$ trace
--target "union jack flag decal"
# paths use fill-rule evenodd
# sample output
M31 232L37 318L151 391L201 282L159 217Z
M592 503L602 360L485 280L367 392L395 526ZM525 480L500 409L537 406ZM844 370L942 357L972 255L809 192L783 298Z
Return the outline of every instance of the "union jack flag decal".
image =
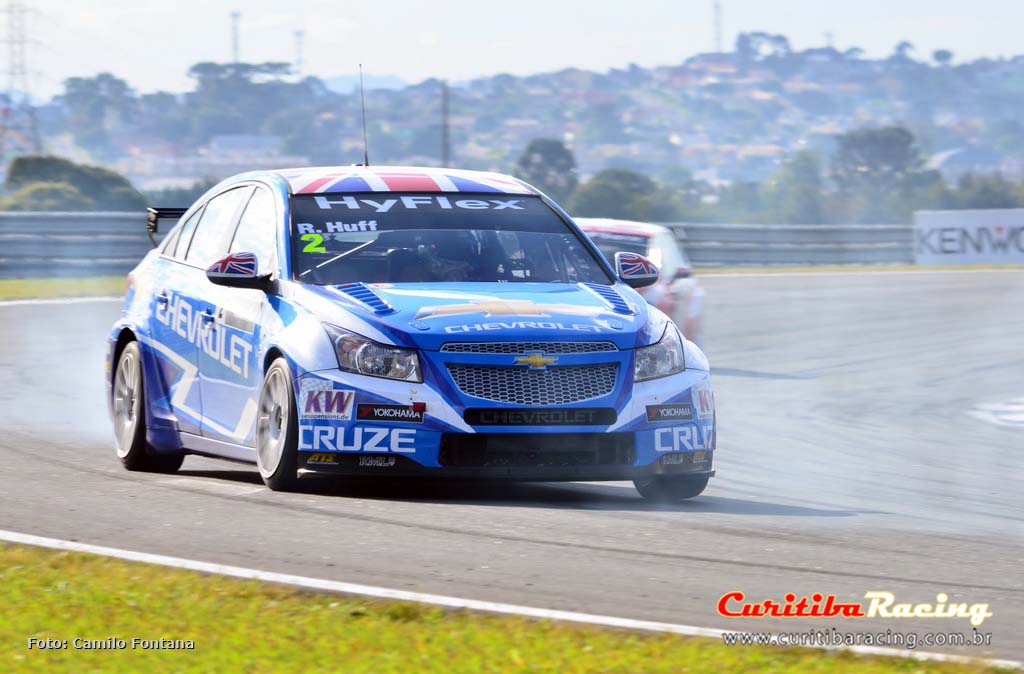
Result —
M657 268L646 257L632 253L619 253L615 255L620 276L624 278L643 276L654 276L658 274Z
M248 252L239 252L230 254L214 263L208 268L207 272L215 275L232 276L255 276L257 272L257 260L255 254Z

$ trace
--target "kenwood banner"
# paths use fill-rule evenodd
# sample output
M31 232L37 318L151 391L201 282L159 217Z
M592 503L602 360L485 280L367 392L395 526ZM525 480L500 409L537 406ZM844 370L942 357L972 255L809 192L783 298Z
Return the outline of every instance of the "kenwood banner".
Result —
M915 213L914 234L914 258L916 264L1024 264L1024 209L993 209L979 210L919 211Z

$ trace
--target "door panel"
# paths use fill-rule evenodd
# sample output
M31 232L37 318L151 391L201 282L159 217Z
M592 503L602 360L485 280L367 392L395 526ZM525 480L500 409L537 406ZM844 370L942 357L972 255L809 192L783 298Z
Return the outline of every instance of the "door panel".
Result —
M203 434L209 438L255 447L253 433L262 371L258 363L259 321L262 306L266 303L265 294L258 290L234 289L215 286L211 295L214 300L211 310L215 312L215 318L209 329L208 346L199 352L200 372L200 383L203 399Z
M204 337L203 307L196 294L199 271L175 261L164 259L157 263L160 268L154 288L153 303L152 339L150 345L156 354L167 393L167 405L176 417L179 430L190 433L199 434L202 415L202 403L198 377L198 361L199 345Z
M254 431L259 391L262 381L259 349L261 314L268 309L266 294L261 290L232 288L209 284L208 296L212 302L216 317L211 327L210 348L200 350L200 379L204 403L203 434L213 439L255 447ZM257 255L260 273L267 273L275 267L274 253L276 238L275 204L271 194L263 188L256 188L245 205L236 229L228 239L230 246L222 252L251 252Z

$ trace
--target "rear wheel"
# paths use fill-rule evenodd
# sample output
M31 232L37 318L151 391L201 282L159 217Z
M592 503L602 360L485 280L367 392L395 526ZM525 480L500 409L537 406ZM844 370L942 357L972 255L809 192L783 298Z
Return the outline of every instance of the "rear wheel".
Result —
M660 475L642 479L634 480L634 485L638 492L646 499L657 502L675 502L696 497L704 491L709 481L709 476L681 476Z
M297 444L298 434L291 373L286 361L281 357L272 363L265 376L260 396L256 434L257 464L264 483L271 489L277 491L294 491L298 486L297 463Z
M183 462L184 454L157 454L146 441L144 381L141 354L138 342L132 341L125 346L119 355L113 380L112 403L115 432L115 446L117 454L125 468L129 470L168 473L177 471Z

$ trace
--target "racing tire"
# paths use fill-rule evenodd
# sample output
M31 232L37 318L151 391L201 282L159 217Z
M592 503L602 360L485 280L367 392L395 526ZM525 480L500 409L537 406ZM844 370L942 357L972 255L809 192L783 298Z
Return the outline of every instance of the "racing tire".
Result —
M671 503L696 497L704 491L709 481L709 476L673 476L660 475L633 481L636 490L647 500L662 503Z
M264 483L273 491L294 491L298 488L297 453L298 438L297 417L292 375L285 358L276 358L268 369L260 393L256 431L257 465Z
M126 470L162 473L173 473L179 469L184 459L184 454L157 454L146 440L144 375L140 348L137 341L130 341L120 352L114 373L112 391L112 407L115 432L115 450L122 464Z

